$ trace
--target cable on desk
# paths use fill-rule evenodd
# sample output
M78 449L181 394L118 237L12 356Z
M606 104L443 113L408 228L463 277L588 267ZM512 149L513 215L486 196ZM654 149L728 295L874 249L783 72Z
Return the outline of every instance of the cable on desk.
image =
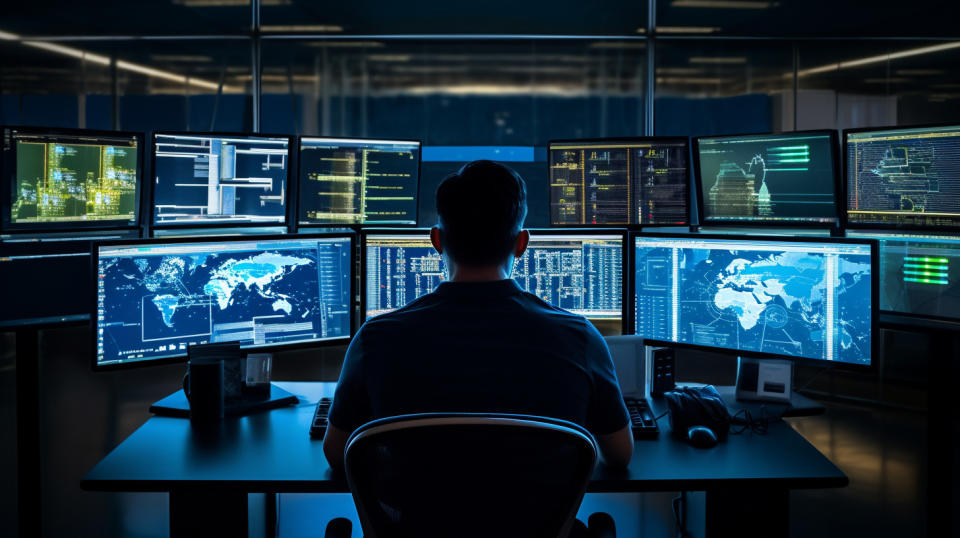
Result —
M669 414L669 411L664 411L663 413L655 418L654 422L658 422L660 419Z
M770 420L777 417L768 417L766 414L766 406L761 404L759 419L754 419L751 413L747 409L742 409L736 413L731 418L731 425L730 432L733 434L742 434L748 429L753 433L762 435L767 433Z

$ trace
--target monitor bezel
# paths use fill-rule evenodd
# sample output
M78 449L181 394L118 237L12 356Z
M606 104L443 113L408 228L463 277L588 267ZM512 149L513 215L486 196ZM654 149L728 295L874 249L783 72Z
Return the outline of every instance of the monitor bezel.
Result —
M692 224L692 187L690 183L692 170L691 138L687 136L640 136L636 137L612 137L569 139L552 139L548 141L546 162L547 172L547 197L548 226L553 229L588 229L597 230L614 229L639 230L645 228L654 228L679 226L686 227ZM642 144L647 143L659 143L682 142L686 148L687 164L687 170L685 188L685 223L651 223L639 224L635 223L619 224L557 224L552 221L552 191L551 187L552 175L551 161L550 157L553 146L559 144L617 143L617 142ZM632 208L628 208L628 214L632 213Z
M657 238L668 239L758 241L768 242L821 243L869 245L871 254L871 322L870 326L871 354L869 364L860 364L838 361L831 361L819 358L803 357L711 346L674 342L668 340L648 339L665 345L711 352L763 358L805 361L859 371L869 371L876 367L879 356L879 272L879 246L875 239L855 239L843 237L763 236L729 234L632 232L629 237L630 251L630 287L628 299L631 317L630 334L636 334L634 314L636 310L635 253L634 249L636 238Z
M849 188L847 159L848 135L854 133L885 131L895 131L915 129L933 129L949 127L960 127L960 122L917 124L880 127L866 127L850 128L842 130L842 205L838 204L840 209L843 229L847 229L859 231L866 230L889 231L921 231L935 233L939 231L960 231L960 215L955 226L942 226L896 223L866 223L856 222L851 224L849 217L849 203L848 194Z
M124 131L14 125L5 125L0 128L4 136L8 130L30 134L74 136L133 137L138 144L137 167L137 176L135 182L134 219L107 219L95 221L71 221L32 223L12 223L12 202L10 189L16 173L16 162L8 160L7 152L0 151L0 216L0 231L6 233L39 232L61 233L65 232L101 230L128 230L140 228L142 222L141 207L145 185L144 178L144 170L146 146L144 132Z
M149 230L160 229L168 230L176 229L239 228L248 228L259 227L263 228L282 227L290 231L289 205L296 202L292 200L295 193L291 192L290 170L294 165L295 154L293 147L296 137L288 134L253 133L218 131L189 131L162 130L150 132L150 138L151 176L149 182ZM287 194L287 198L281 220L274 222L210 222L156 223L155 198L156 164L156 139L157 135L213 137L280 138L288 139L288 152L287 159L289 164L285 187Z
M421 182L423 149L424 145L421 139L397 139L389 137L382 138L365 137L307 136L301 135L296 137L297 167L297 198L293 222L296 229L308 229L342 227L358 229L369 227L384 228L417 229L419 222L419 212L421 196ZM371 141L407 143L416 143L418 146L414 224L394 224L381 222L365 223L335 223L307 222L301 220L302 198L301 180L302 166L301 152L302 152L302 140L343 140L356 141L361 143Z
M89 290L91 309L90 319L92 351L91 356L91 369L96 372L117 370L186 362L188 358L186 354L110 364L100 364L97 359L98 299L98 291L97 286L100 251L100 247L146 245L151 246L178 243L201 243L267 241L273 240L290 241L330 238L345 238L350 240L350 262L351 272L349 276L350 300L349 332L347 336L328 339L279 344L267 344L260 346L246 346L241 348L245 354L249 352L273 352L307 348L326 347L344 345L351 341L356 331L355 311L356 305L356 255L357 233L340 231L325 233L321 232L295 235L287 234L220 236L174 236L170 237L99 241L92 242L90 255L92 283Z
M691 145L695 188L697 192L697 213L699 226L726 227L762 227L785 228L823 229L840 229L842 221L838 198L842 196L842 181L840 168L840 154L839 138L835 129L814 129L812 130L701 136L693 137ZM748 220L729 220L710 218L706 217L705 196L700 164L700 140L705 139L723 139L747 137L774 136L813 135L817 134L828 135L830 140L833 180L834 210L832 222L794 221L752 219Z
M361 324L372 318L366 318L367 302L367 262L366 251L368 236L387 235L406 235L415 236L424 233L428 236L432 228L365 228L360 233L360 250L359 254L360 276L360 310L359 314ZM531 229L523 228L529 232L532 238L538 236L548 236L579 235L583 236L598 235L620 236L622 249L621 276L621 294L625 293L627 272L627 261L624 257L630 253L628 241L628 231L624 228L589 228L568 229L538 228ZM628 328L627 321L627 303L625 297L621 297L621 321L620 326L621 336Z

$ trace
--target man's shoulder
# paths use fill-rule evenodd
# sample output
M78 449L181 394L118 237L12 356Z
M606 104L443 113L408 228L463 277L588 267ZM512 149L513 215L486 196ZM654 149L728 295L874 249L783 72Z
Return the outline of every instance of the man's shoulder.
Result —
M562 323L577 327L592 327L592 325L582 316L551 304L532 293L525 291L521 291L521 297L532 306L535 314L542 319L558 323Z

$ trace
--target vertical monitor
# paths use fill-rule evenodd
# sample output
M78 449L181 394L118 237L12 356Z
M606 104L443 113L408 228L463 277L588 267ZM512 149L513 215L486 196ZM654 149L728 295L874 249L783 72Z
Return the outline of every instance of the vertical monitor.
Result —
M99 245L95 250L96 324L95 367L104 367L185 357L189 344L236 341L249 348L284 346L312 343L342 343L351 336L352 300L352 236L332 235L277 238L216 238Z
M846 155L846 215L847 225L854 228L889 227L924 229L934 231L945 228L960 228L960 125L939 127L850 130L844 132Z
M142 136L134 133L92 131L85 130L8 127L3 130L2 180L3 186L2 224L5 230L43 230L60 231L82 228L112 228L135 227L137 223L142 154Z
M598 226L654 225L663 226L688 224L689 203L688 138L639 138L641 139L552 141L549 146L550 222L552 226Z
M618 324L622 318L623 233L546 233L531 231L531 238L526 252L516 262L512 277L524 289L551 304L596 321L605 320ZM433 247L426 229L410 233L369 233L364 237L364 305L366 318L395 310L433 291L446 277L446 268L441 257Z
M960 321L960 237L947 235L929 235L914 232L909 234L903 233L872 234L863 236L878 240L880 253L879 268L879 309L883 311L936 320ZM853 232L850 236L861 237L859 233Z
M753 238L695 235L644 235L634 236L634 303L635 332L647 338L703 347L788 358L801 358L870 366L875 350L875 278L876 244L868 240L854 241L849 240Z
M301 137L299 159L299 225L326 224L342 225L367 224L390 226L401 225L415 226L417 222L417 205L421 158L419 141L320 138Z
M215 133L155 133L153 137L153 223L154 227L213 225L250 225L283 224L286 220L291 138L286 136L252 135L234 135Z
M810 131L783 134L701 137L694 139L695 176L701 224L767 224L831 226L838 222L838 157L836 132L830 131Z

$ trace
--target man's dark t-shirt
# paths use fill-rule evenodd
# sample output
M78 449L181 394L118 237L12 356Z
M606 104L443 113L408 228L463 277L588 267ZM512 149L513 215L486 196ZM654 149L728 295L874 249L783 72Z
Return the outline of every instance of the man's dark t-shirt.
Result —
M397 415L426 412L494 412L538 415L568 420L586 427L594 435L610 434L627 426L628 418L608 348L598 331L584 318L552 306L520 288L513 280L487 282L444 282L433 292L402 308L366 321L350 344L335 395L329 419L334 426L348 433L370 420Z

